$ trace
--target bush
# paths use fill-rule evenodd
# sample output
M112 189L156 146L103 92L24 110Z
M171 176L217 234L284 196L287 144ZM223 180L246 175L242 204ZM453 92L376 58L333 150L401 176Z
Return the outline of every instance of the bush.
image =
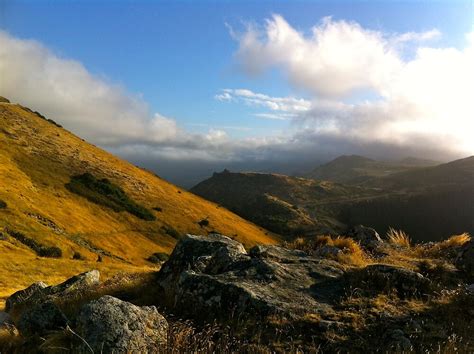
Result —
M155 207L152 209L158 212L162 212L164 210L160 207Z
M62 257L62 252L60 248L54 246L50 247L45 246L32 239L28 237L22 233L17 231L7 229L6 232L11 236L17 240L33 250L38 256L43 257L54 258L58 258Z
M400 230L396 230L392 228L391 227L387 233L387 236L389 243L398 246L409 248L411 247L411 241L409 237L404 231Z
M5 202L2 200L0 200L0 209L5 209L7 206L6 202Z
M155 264L161 263L166 261L169 259L169 255L165 253L161 252L156 252L158 253L153 253L151 256L147 258L147 262L148 261Z
M80 253L76 251L75 251L72 258L74 260L83 260L85 259L84 256Z
M182 235L175 229L173 227L169 226L163 226L162 228L166 234L176 239L180 239Z
M146 221L152 221L156 219L152 212L140 205L128 197L128 195L118 186L114 184L107 179L96 179L91 173L83 173L85 174L74 176L72 177L70 182L65 185L68 190L74 193L82 196L92 202L108 207L117 212L126 211Z
M200 227L205 227L210 225L208 224L210 224L208 219L206 218L207 219L203 219L198 222L198 223Z

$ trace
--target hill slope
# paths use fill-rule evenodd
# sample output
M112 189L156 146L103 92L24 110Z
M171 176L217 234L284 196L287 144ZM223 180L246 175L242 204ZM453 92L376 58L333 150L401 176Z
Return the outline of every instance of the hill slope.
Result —
M192 192L219 203L240 215L284 236L309 235L317 233L336 233L345 232L351 225L362 224L374 227L381 233L385 233L390 227L403 229L418 241L436 241L453 234L465 232L474 233L474 156L433 167L427 167L392 174L388 176L367 178L362 185L346 185L333 182L291 177L280 175L249 173L218 173L192 188ZM275 202L278 201L279 213L275 212Z
M378 193L374 190L353 186L349 186L327 181L318 181L314 180L275 174L253 173L232 173L226 170L221 173L214 173L212 177L200 183L191 189L193 193L223 205L243 217L282 235L289 236L342 231L346 226L338 221L332 209L326 209L325 204L332 202L341 202L358 198L363 198Z
M50 281L59 281L81 270L95 267L110 275L118 270L143 269L154 265L145 259L156 252L170 253L181 233L205 233L216 231L229 235L249 246L259 243L274 243L276 239L271 234L221 207L183 190L142 169L136 167L86 142L34 112L15 104L0 103L0 254L0 297L39 279ZM65 187L74 176L80 176L87 172L96 182L95 187L80 191ZM54 250L57 246L63 255L58 259L39 257L42 252ZM140 218L135 210L145 210L146 218ZM103 262L95 263L100 254ZM84 260L71 260L76 252L76 257Z
M391 175L395 173L413 170L422 167L437 165L439 163L432 161L413 158L408 158L398 161L389 162L379 161L356 155L347 156L343 155L331 161L316 168L303 177L321 180L327 180L349 184L360 184L373 177L381 177Z

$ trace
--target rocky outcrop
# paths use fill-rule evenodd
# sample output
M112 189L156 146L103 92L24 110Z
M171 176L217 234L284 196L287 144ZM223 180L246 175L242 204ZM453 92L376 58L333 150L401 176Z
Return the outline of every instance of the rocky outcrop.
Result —
M63 329L68 325L68 320L56 304L51 301L41 303L37 304L24 310L20 318L17 322L17 327L24 336L35 335L43 335L51 331Z
M242 244L222 235L212 234L208 236L186 235L177 245L170 258L163 266L158 275L158 281L164 295L162 299L167 306L178 312L183 312L196 318L212 319L240 315L264 316L272 314L278 314L288 317L297 317L307 313L324 314L332 311L332 304L341 291L340 280L344 272L341 265L336 262L310 256L301 251L285 249L277 246L256 246L247 253Z
M6 98L2 96L0 96L0 103L11 103L9 102L11 101Z
M375 229L361 225L357 225L350 229L347 236L352 238L357 241L360 245L369 250L373 250L379 247L383 244L383 241Z
M38 282L31 285L27 288L16 292L9 297L6 301L5 306L5 311L8 312L15 306L26 302L30 300L30 298L34 298L46 288L49 286L42 282Z
M148 307L139 307L110 296L104 296L86 305L82 308L77 320L78 331L91 348L95 351L108 353L109 352L123 353L128 352L159 352L160 347L166 344L167 340L168 324L166 320L157 310L154 306Z
M457 268L463 271L472 279L474 279L474 239L465 244L462 248L456 261Z
M45 301L53 301L56 299L60 299L71 294L76 293L90 289L91 287L99 284L100 278L100 274L98 270L93 270L75 276L56 286L48 286L42 282L35 283L23 290L18 291L9 297L6 301L6 311L11 312L14 307L27 305L31 307Z

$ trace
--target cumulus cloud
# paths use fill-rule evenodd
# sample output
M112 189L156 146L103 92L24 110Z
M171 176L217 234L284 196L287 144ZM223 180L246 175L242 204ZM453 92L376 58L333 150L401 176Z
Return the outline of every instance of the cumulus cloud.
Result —
M121 87L91 74L80 62L59 57L40 43L32 40L17 39L5 32L0 32L0 93L12 100L31 107L56 120L76 133L98 144L111 145L134 143L158 143L176 139L180 133L175 121L159 114L152 114L147 105L138 95L132 95Z
M440 148L460 154L474 154L474 140L471 135L474 130L474 58L473 34L468 35L465 49L428 47L421 43L442 35L435 29L420 33L414 32L395 34L366 29L354 22L336 21L327 16L307 34L294 29L282 16L275 15L261 28L250 26L240 35L233 34L239 44L236 57L245 72L253 76L275 68L281 71L295 88L309 92L312 97L309 106L292 119L301 131L310 132L313 139L318 140L331 136L340 140L345 139L362 143L376 142L411 148L417 147L426 150ZM400 43L414 42L415 55L409 59ZM333 149L341 149L340 144Z

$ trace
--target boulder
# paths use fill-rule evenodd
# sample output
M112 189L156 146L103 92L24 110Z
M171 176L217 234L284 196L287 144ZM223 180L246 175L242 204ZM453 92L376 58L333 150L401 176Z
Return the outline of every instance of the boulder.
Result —
M94 351L107 353L112 352L122 353L129 352L159 352L159 349L167 343L167 338L168 324L166 320L157 310L154 306L148 307L139 307L111 296L104 296L99 299L91 302L83 306L77 319L78 332Z
M42 282L35 283L23 290L18 291L9 297L6 301L6 312L10 312L14 306L27 304L32 305L48 300L52 301L71 294L82 292L99 283L100 274L98 270L93 270L75 276L56 286L48 286Z
M382 293L387 293L396 292L401 298L409 298L426 295L431 291L431 281L419 273L403 268L395 266L380 264L374 264L366 267L361 270L349 275L348 276L353 288L365 289L371 292Z
M360 245L369 250L373 250L377 248L383 244L383 241L375 229L361 225L357 225L350 229L347 236L352 238L357 241Z
M10 312L15 305L22 304L28 301L32 298L38 297L38 295L44 291L44 289L48 287L44 282L38 282L31 285L27 288L16 292L9 297L6 301L5 306L5 311Z
M0 312L0 328L5 325L7 325L11 323L11 319L8 313L1 311Z
M17 327L23 336L35 335L33 334L42 335L46 334L50 331L64 329L68 324L68 320L58 307L51 301L47 301L27 308L23 311L19 320L17 323Z
M472 279L474 279L474 239L467 243L462 247L456 260L456 264L457 268L463 271Z
M279 314L289 317L298 317L307 313L323 314L332 311L332 304L342 290L339 281L344 273L342 266L336 262L311 256L299 250L290 250L277 246L256 246L247 253L241 244L225 236L215 234L208 236L187 235L179 241L169 259L163 266L156 277L164 295L157 301L176 312L202 320L229 319L233 316L266 316L272 314Z

